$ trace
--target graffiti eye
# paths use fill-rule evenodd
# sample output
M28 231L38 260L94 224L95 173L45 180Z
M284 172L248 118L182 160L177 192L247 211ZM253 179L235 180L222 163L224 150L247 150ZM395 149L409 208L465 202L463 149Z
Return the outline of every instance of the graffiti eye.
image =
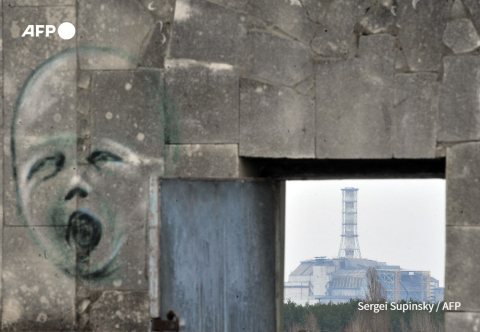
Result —
M29 180L35 175L40 176L42 180L46 180L51 178L58 174L63 167L65 163L65 156L61 153L56 153L52 156L49 156L42 158L34 163L32 167L31 167L27 176L27 180Z
M100 166L106 163L112 162L115 163L123 163L123 158L117 155L107 151L98 151L98 150L91 153L87 160L90 164L94 165L96 168L100 168Z

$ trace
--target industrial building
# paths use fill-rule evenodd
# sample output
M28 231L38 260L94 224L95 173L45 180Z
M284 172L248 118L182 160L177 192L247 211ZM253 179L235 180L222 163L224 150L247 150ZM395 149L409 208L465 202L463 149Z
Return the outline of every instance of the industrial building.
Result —
M399 266L362 258L359 243L357 231L357 188L343 188L342 193L342 227L341 242L338 257L331 259L324 257L317 257L311 260L302 261L298 267L292 272L284 286L284 295L285 301L290 300L299 304L320 302L325 303L339 303L346 302L353 298L364 299L367 291L367 269L372 266L377 270L379 279L386 291L388 301L412 300L421 302L425 301L434 302L443 301L443 288L439 287L439 281L431 276L429 271L416 271L403 269Z

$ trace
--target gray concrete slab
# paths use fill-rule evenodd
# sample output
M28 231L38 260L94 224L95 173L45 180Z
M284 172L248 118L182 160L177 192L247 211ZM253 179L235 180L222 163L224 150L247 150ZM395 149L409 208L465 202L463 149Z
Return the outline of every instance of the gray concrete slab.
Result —
M151 37L148 44L145 48L145 53L139 62L141 67L164 68L164 63L165 57L170 36L170 29L164 28L163 23L157 22L154 29Z
M307 13L308 18L315 23L319 23L319 24L323 23L325 16L334 0L302 0L301 2L303 6Z
M5 29L7 33L4 34L4 49L8 49L4 57L5 69L5 96L7 100L7 104L10 108L16 100L17 95L24 82L33 69L55 54L65 49L76 46L76 36L70 40L64 40L59 37L57 33L45 38L28 37L20 38L30 22L40 22L57 26L66 21L76 24L75 13L75 7L71 6L51 7L13 7L5 6ZM8 113L12 113L9 109Z
M319 62L316 71L316 158L352 158L356 159L369 158L375 159L382 158L391 158L393 154L392 132L393 122L393 112L394 58L395 54L394 45L394 38L386 35L374 35L360 38L358 57L347 61L327 61Z
M12 7L15 6L75 6L75 0L5 0L4 2L4 6Z
M148 287L148 278L146 274L147 236L146 232L148 207L148 173L141 169L132 169L127 172L139 172L138 176L129 175L125 177L120 170L112 174L93 174L87 171L83 179L91 183L92 189L88 197L78 200L79 209L86 210L97 218L101 224L102 232L98 243L88 255L85 268L81 269L82 279L87 281L90 290L127 290L146 291ZM77 243L81 241L75 238Z
M423 1L399 1L397 9L397 26L399 29L399 38L403 48L409 66L412 71L436 71L441 67L442 51L442 38L452 3L452 0L439 2L435 0L425 0Z
M75 280L64 275L53 263L59 261L63 255L68 255L66 244L62 246L50 245L42 249L35 245L33 238L50 238L52 234L58 232L58 227L37 227L33 228L17 227L5 227L3 234L3 254L4 264L2 273L3 277L2 318L2 330L9 331L34 331L39 330L46 331L73 330L75 322L75 310L74 306L75 290ZM75 257L70 251L70 256L74 261Z
M394 158L435 158L438 105L438 91L439 85L437 81L437 74L422 73L420 74L396 74L395 79L394 108Z
M175 58L185 58L210 62L234 64L239 64L243 62L244 56L245 39L247 34L246 25L245 27L246 16L237 12L218 5L207 2L203 0L177 0L176 2L172 38L170 49L170 57Z
M76 46L76 36L70 40L62 40L57 34L47 37L20 37L30 22L40 22L57 26L66 21L75 24L75 7L71 6L49 7L14 7L4 6L4 26L6 33L3 34L3 47L5 51L3 60L4 80L3 126L4 132L3 151L4 165L9 165L3 169L4 182L4 219L6 225L21 225L22 223L17 213L17 202L12 170L12 159L10 146L11 140L11 127L14 111L14 107L22 87L32 71L50 57L64 50ZM46 135L45 129L51 127L55 130L72 124L69 108L63 109L62 115L56 115L60 109L59 105L67 106L71 100L71 87L65 88L70 84L61 80L70 81L60 72L56 82L50 81L50 88L54 85L56 89L49 91L47 83L35 90L38 94L33 98L28 98L31 102L41 94L45 96L55 94L51 91L64 92L63 96L55 106L50 108L52 112L40 118L38 109L40 105L45 105L46 99L42 103L37 99L38 104L35 105L36 112L30 107L32 113L24 119L24 123L17 123L30 135L37 134L43 130L42 135ZM19 153L25 157L33 157L27 153ZM20 145L27 147L25 139Z
M478 312L480 309L480 291L478 287L476 278L470 278L480 272L480 267L478 263L480 259L480 254L477 249L480 241L480 227L457 227L447 227L446 238L446 262L445 283L447 286L445 289L445 301L450 302L461 302L461 311L469 311Z
M356 39L353 34L355 25L358 21L365 13L366 9L371 5L369 1L359 1L337 0L330 5L321 27L316 33L311 45L314 52L327 57L346 57L352 46L356 43Z
M443 40L444 44L450 48L455 54L467 53L476 50L480 45L480 38L473 24L469 19L464 18L462 19L458 19L451 21L449 21L443 35Z
M146 263L146 221L148 197L148 180L151 175L162 175L164 166L163 156L164 150L164 127L165 121L164 106L165 102L163 74L156 70L143 69L132 71L114 71L96 72L92 75L90 104L92 124L91 128L90 151L84 166L79 168L78 176L88 189L88 196L78 198L78 208L87 210L96 217L101 225L101 237L94 250L88 256L89 268L81 272L90 282L89 289L102 290L147 290Z
M480 59L475 56L466 56L462 57L447 57L443 58L444 68L443 82L440 90L439 105L439 114L438 141L443 142L450 142L472 140L476 140L480 139L480 105L478 102L478 95L479 83L476 72L480 67Z
M110 48L115 50L115 54L121 54L123 57L113 56L111 58L105 57L100 58L91 53L80 53L79 58L81 69L90 70L127 69L135 68L144 51L144 44L149 38L155 27L154 18L147 8L138 1L122 0L107 0L103 1L82 1L78 2L78 23L77 28L78 46L85 47L89 47ZM126 59L122 61L122 57Z
M207 0L214 3L217 3L234 8L241 10L245 10L248 0Z
M447 162L446 169L447 191L447 225L459 226L464 225L476 226L480 224L478 216L478 204L476 203L480 198L480 193L476 185L480 180L480 169L479 165L480 147L480 143L470 143L458 144L447 149Z
M239 74L237 69L229 65L216 63L204 65L193 61L181 60L168 61L165 76L168 90L175 102L175 106L178 113L178 121L179 133L178 138L169 140L169 143L180 143L184 144L199 143L238 143ZM168 117L173 121L176 117ZM173 122L168 125L174 127Z
M75 52L60 53L56 58L40 68L24 87L15 113L13 141L15 146L12 160L8 160L9 170L13 172L13 165L17 174L15 187L13 179L9 178L12 189L4 199L10 204L8 220L9 224L35 226L44 225L46 230L52 230L46 235L40 232L40 237L29 234L43 253L49 248L57 252L65 252L54 259L59 268L55 273L62 276L75 271L75 251L66 246L64 227L68 225L67 210L72 207L72 202L65 201L68 180L76 175L76 108L76 91L77 87L76 72L77 61ZM49 253L50 257L56 257Z
M149 327L148 302L148 292L129 292L107 291L102 293L100 297L95 302L90 304L90 325L93 332L127 331L132 332L140 332L147 331Z
M456 4L458 6L452 7L452 17L455 12L456 12L460 12L459 16L466 17L470 17L478 32L479 30L480 32L480 3L474 0L463 0L463 4L466 8L468 12L469 13L463 13L463 16L461 9L456 9L459 7L461 8L460 4ZM453 10L455 7L455 11L454 13Z
M301 94L306 95L311 95L315 93L314 88L315 84L314 75L312 75L302 82L301 82L294 87L295 90Z
M138 0L153 16L161 20L164 25L172 22L175 3L175 0Z
M402 50L398 48L396 51L395 60L395 69L398 71L409 71L408 64Z
M165 172L166 176L178 177L205 178L214 177L219 178L240 177L240 161L238 155L238 144L184 144L176 146L166 145L166 163Z
M268 33L260 32L252 32L248 34L247 44L248 56L247 61L245 77L267 81L281 85L292 86L306 79L312 75L313 65L308 48L299 42L286 39Z
M175 4L175 0L140 0L143 5L155 19L155 26L152 32L152 34L145 46L145 50L139 62L141 67L162 68L164 67L164 62L171 36L171 29L173 21L174 10Z
M0 166L0 217L1 215L0 224L0 232L1 236L3 237L3 228L5 223L4 214L4 201L3 197L4 189L4 162ZM0 137L3 137L4 133L4 127L3 123L4 119L4 97L2 92L2 96L0 98L0 109L1 113L0 116ZM4 86L4 68L3 55L2 58L0 61L0 87L3 92ZM4 140L0 138L0 153L3 161L4 147ZM3 14L0 18L0 33L3 37L3 30L4 32L3 23ZM0 266L4 267L3 266L3 245L0 249ZM0 280L0 300L1 302L2 286L3 280ZM3 13L3 8L4 4L1 2L0 7ZM3 54L3 40L0 47ZM3 239L2 237L2 244L3 244Z
M327 1L319 1L318 7L310 1L304 5L302 1L298 0L286 1L264 0L249 0L246 10L250 15L256 16L273 25L288 35L298 40L309 43L314 35L318 27L309 17L310 9L314 18L318 19L318 15L322 14L315 11L319 9L326 11L324 4Z
M315 134L314 121L315 117L314 110L314 101L307 96L298 94L295 90L284 87L278 87L248 80L241 80L240 111L240 155L249 157L294 158L314 158L314 138Z
M463 0L454 0L450 13L450 17L453 19L464 18L468 17L468 13L466 8L462 1Z
M92 123L92 139L105 138L127 147L133 152L144 157L161 158L163 151L165 111L164 106L165 101L163 75L161 71L145 69L133 71L115 71L95 72L92 77L92 92L90 98L90 103Z
M366 32L373 34L382 33L386 32L394 26L395 22L395 17L392 11L391 6L387 7L379 3L373 3L364 16L360 19L358 23L364 28Z

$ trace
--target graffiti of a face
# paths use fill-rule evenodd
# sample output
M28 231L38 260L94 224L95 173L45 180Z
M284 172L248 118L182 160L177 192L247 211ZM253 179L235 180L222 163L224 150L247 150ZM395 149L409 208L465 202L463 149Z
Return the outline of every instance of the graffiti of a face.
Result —
M16 106L15 116L12 125L12 158L20 213L24 222L29 226L46 226L43 232L31 232L35 242L55 264L68 274L84 279L103 279L116 276L119 269L132 276L140 274L143 269L148 193L148 176L163 173L163 112L164 106L163 87L158 72L147 70L91 72L79 79L76 50L69 50L52 58L37 69L24 86ZM99 57L108 57L118 61L128 61L106 50L80 50L94 53Z

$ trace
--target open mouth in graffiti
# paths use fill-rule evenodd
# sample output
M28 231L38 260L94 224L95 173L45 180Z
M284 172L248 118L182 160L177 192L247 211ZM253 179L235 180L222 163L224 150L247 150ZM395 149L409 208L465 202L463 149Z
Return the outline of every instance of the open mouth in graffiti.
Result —
M77 210L72 213L69 218L66 234L66 240L69 245L74 244L79 253L88 256L96 248L100 241L102 236L102 225L96 216L85 210Z

